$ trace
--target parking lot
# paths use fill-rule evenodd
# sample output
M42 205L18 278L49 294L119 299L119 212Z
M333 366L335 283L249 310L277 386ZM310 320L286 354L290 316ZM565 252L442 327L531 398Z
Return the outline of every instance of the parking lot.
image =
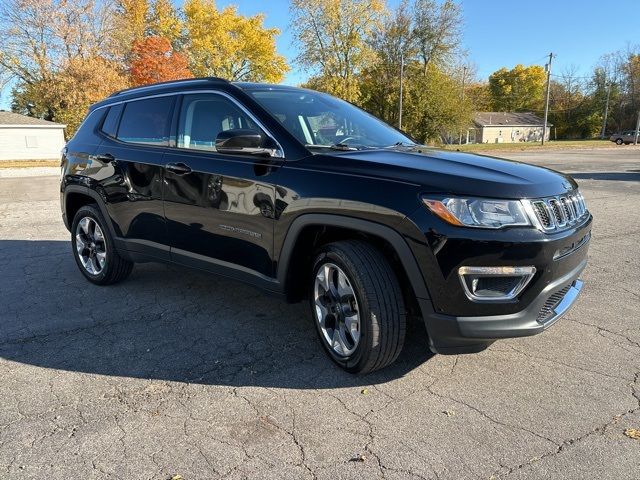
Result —
M305 304L289 305L251 288L173 266L138 264L129 280L116 286L98 288L85 281L73 261L68 234L60 218L57 176L0 178L0 473L2 479L167 479L180 474L184 480L219 478L424 479L506 478L511 479L623 479L640 477L640 440L631 438L627 429L640 429L640 148L622 147L613 149L507 153L501 155L569 172L578 181L595 218L583 297L555 327L536 337L499 341L480 354L454 356L430 355L423 325L411 323L404 352L394 366L361 378L344 373L325 358Z

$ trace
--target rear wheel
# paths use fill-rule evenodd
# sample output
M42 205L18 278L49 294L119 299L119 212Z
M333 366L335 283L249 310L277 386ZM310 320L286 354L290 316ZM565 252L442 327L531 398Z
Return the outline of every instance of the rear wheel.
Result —
M94 205L87 205L80 208L73 219L72 228L72 245L75 260L82 274L91 282L100 285L114 284L123 280L132 272L133 263L122 258L115 249L113 239L101 213Z
M353 240L328 244L318 251L312 268L310 302L315 325L322 344L331 359L344 369L352 373L367 373L387 366L397 358L403 346L406 328L406 314L399 283L391 267L381 252L365 241Z

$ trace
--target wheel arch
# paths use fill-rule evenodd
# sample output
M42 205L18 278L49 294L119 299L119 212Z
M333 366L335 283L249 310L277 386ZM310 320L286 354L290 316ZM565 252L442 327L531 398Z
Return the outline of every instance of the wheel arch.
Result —
M393 256L397 261L392 262L392 267L396 272L405 292L410 293L407 305L421 311L423 302L418 302L417 298L430 299L424 278L408 245L401 235L391 227L367 220L331 214L304 214L294 220L288 230L282 247L277 265L277 279L284 290L289 301L299 301L303 295L301 289L305 285L300 276L306 274L312 260L312 251L324 244L340 240L356 238L365 238L389 255ZM428 312L420 312L423 316Z
M68 185L64 191L64 202L63 211L65 218L65 223L70 230L76 212L83 206L91 204L96 204L100 210L110 232L113 238L117 237L110 217L103 199L97 192L87 187L79 185Z

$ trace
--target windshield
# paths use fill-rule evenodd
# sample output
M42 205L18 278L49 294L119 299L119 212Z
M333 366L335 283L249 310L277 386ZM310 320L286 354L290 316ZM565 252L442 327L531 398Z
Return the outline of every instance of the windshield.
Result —
M375 148L415 144L412 140L375 117L352 105L329 95L305 90L249 90L249 94L268 111L281 122L284 127L302 143L312 150L325 148L348 149Z

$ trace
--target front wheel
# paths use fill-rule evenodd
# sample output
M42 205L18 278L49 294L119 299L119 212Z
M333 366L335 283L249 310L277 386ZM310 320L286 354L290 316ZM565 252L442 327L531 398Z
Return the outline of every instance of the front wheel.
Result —
M332 360L345 370L352 373L367 373L384 367L395 361L403 347L406 329L406 314L399 283L391 267L381 251L365 241L351 240L328 244L318 251L312 268L310 300L315 325L323 347Z
M619 139L616 139L615 143L618 145L622 145L624 143L622 139L621 138L617 138Z

